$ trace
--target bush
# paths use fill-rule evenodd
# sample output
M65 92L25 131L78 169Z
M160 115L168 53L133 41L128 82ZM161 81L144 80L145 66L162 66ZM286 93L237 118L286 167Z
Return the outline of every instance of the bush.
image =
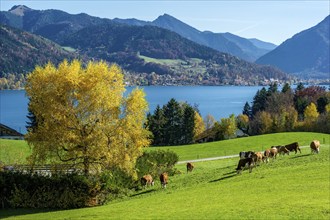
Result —
M0 172L0 208L44 208L67 209L77 208L89 206L94 206L103 204L109 200L127 195L132 188L136 187L136 183L133 178L133 177L118 168L113 168L99 175L92 175L87 177L79 174L67 174L47 176L43 176L35 174L26 174L18 172Z
M85 177L75 174L69 174L60 176L56 175L51 177L32 174L26 174L15 172L0 172L1 206L3 208L57 208L62 209L77 208L87 206L91 198L90 189L94 187L94 184Z
M144 175L149 174L153 176L153 177L157 177L159 175L163 172L168 172L171 176L175 171L173 167L177 163L179 159L178 155L174 152L167 150L168 151L160 150L156 150L158 151L145 152L137 159L136 166L136 167L139 179L140 178Z

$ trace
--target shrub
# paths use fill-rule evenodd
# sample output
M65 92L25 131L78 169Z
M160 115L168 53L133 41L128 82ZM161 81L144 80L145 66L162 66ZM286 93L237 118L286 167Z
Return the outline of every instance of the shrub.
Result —
M89 205L89 202L92 197L90 190L96 185L91 181L83 176L75 174L60 175L62 176L55 175L51 177L47 176L42 176L34 174L26 174L15 172L0 172L0 183L1 195L0 199L2 208L55 208L64 209L84 207Z
M168 172L171 176L175 171L173 167L178 162L179 158L177 154L175 152L167 150L168 151L162 150L158 150L156 151L146 152L141 156L137 159L136 166L137 171L139 179L140 178L146 174L150 174L154 177L158 176L159 174L163 172Z

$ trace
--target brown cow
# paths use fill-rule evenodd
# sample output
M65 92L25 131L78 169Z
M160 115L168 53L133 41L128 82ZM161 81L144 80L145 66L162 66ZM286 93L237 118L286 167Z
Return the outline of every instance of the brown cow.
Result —
M267 148L264 152L263 159L262 157L263 161L264 163L266 161L267 164L269 162L270 150L268 149Z
M186 165L187 170L187 174L190 170L191 173L194 168L194 165L192 163L188 162Z
M270 157L274 159L276 159L276 157L278 153L278 149L275 147L271 148L270 151L269 157Z
M257 164L261 164L259 163L263 160L263 156L262 152L255 152L253 156L251 157L255 160L253 161Z
M238 165L236 169L238 175L239 174L245 169L243 168L247 168L245 167L249 168L249 172L251 173L252 172L252 168L253 168L255 164L253 158L243 158L245 159L240 159Z
M300 150L298 142L295 142L287 145L285 145L285 149L286 148L290 151L295 151L295 155L297 152L298 149L301 154L301 150Z
M317 140L313 140L310 145L311 151L311 153L319 153L320 149L320 142Z
M162 187L162 188L166 188L166 184L168 183L168 174L165 172L160 175L160 180Z
M279 146L278 151L279 154L281 155L285 155L285 154L289 155L290 151L284 146Z
M144 187L153 186L154 184L154 182L152 177L149 173L148 175L144 175L140 180L141 181L141 185Z

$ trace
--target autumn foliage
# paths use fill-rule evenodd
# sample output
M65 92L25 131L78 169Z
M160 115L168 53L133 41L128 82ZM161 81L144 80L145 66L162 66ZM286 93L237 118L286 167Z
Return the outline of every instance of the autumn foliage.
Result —
M148 132L143 126L148 105L146 101L144 92L137 88L125 98L123 94L125 90L122 71L117 65L109 65L104 62L89 62L84 68L78 59L71 62L64 61L57 67L50 63L42 67L38 66L27 78L26 91L30 100L29 109L35 115L37 127L27 133L26 139L34 151L30 158L32 164L58 163L62 162L73 166L83 171L85 175L98 172L111 167L118 167L129 172L133 172L136 159L142 154L142 148L149 145Z

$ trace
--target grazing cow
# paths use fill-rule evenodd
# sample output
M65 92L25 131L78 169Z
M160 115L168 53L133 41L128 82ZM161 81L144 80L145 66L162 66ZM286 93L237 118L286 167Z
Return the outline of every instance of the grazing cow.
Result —
M263 160L263 156L262 152L256 152L252 157L256 165L257 164L261 164L259 163Z
M154 184L154 182L152 176L148 174L149 175L145 175L139 180L141 181L141 185L144 187L153 186Z
M240 159L238 165L236 169L238 175L239 174L245 169L243 168L249 168L249 172L251 173L255 163L254 162L253 158L243 158L245 159Z
M269 161L270 153L270 149L266 149L264 152L263 159L262 157L263 161L264 163L266 161L267 164Z
M313 140L310 145L311 151L311 153L319 153L320 149L320 142L317 140Z
M188 162L186 165L187 170L187 174L190 170L191 173L194 168L194 165L192 163Z
M241 159L248 158L252 158L252 155L255 153L251 151L246 151L248 152L241 152L240 151L239 156Z
M160 180L162 187L162 188L166 188L166 184L168 183L168 174L165 172L160 175Z
M286 155L285 154L289 155L290 151L284 146L278 146L280 147L276 149L278 149L278 153L282 155Z
M278 153L278 149L275 147L271 148L270 151L269 157L270 157L274 159L276 159L276 157Z
M298 149L301 154L301 150L300 150L298 142L295 142L287 145L285 145L285 149L286 148L290 151L295 151L295 155L297 152Z

